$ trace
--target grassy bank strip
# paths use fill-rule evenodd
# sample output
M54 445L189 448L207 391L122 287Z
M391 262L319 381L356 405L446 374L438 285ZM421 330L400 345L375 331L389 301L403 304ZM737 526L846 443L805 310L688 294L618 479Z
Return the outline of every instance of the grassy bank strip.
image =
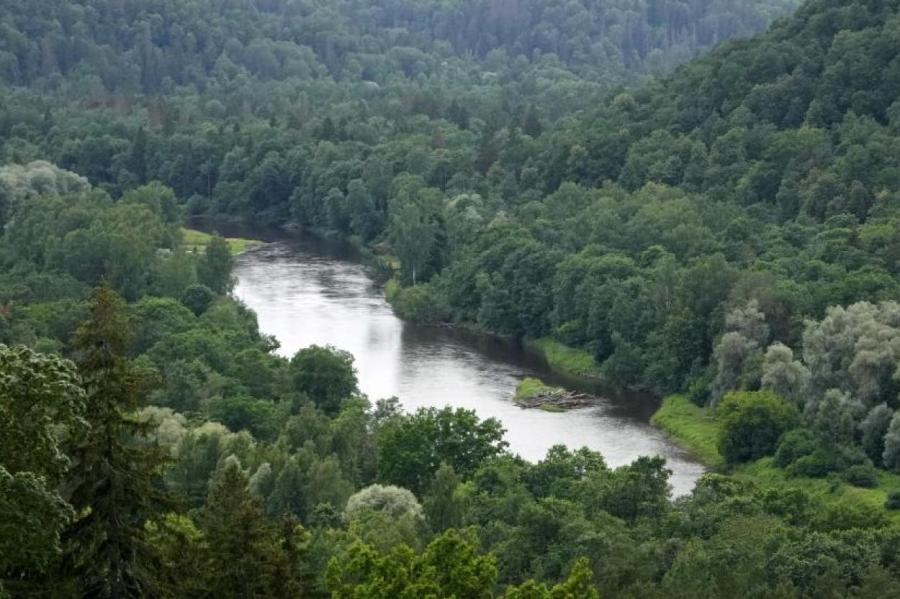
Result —
M567 346L552 339L546 338L526 340L527 347L541 354L551 369L556 372L565 375L572 375L585 378L598 379L602 378L600 367L592 355L587 352Z
M184 247L188 251L202 251L209 243L213 236L211 234L192 229L184 228L181 229ZM233 255L239 254L259 246L264 245L263 241L241 238L225 238Z
M707 408L699 407L684 396L678 395L666 397L661 406L652 418L651 422L669 435L673 442L698 458L702 463L712 468L721 468L724 464L723 460L717 449L717 429L715 421Z

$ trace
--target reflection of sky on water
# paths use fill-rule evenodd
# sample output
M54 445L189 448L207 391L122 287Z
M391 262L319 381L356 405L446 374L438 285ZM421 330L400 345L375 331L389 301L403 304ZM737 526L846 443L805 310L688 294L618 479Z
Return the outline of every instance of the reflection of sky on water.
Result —
M315 254L314 249L280 243L240 256L235 273L239 281L234 293L257 313L261 330L276 337L282 345L278 352L287 357L309 344L331 345L354 354L361 390L373 399L397 395L406 409L450 405L476 410L481 417L495 417L503 423L511 450L530 460L539 460L551 445L586 446L601 452L611 466L626 464L641 455L660 454L666 456L674 473L672 482L676 492L687 492L703 467L689 460L645 420L651 406L609 401L600 407L563 413L519 409L509 401L519 380L530 375L542 376L516 352L493 349L488 352L447 330L409 326L396 318L360 265Z

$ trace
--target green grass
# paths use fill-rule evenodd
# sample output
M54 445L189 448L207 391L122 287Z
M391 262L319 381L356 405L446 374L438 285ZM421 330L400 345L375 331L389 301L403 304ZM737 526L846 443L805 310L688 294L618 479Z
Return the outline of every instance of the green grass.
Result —
M543 395L554 395L564 393L564 389L547 385L538 379L529 377L522 380L516 388L515 397L518 400L528 400Z
M187 251L202 251L208 244L212 238L212 235L201 231L185 228L181 228L183 244ZM239 254L259 246L263 245L263 241L241 238L225 238L233 255Z
M753 481L762 487L791 487L803 489L812 496L820 499L827 504L849 503L855 505L862 505L875 509L883 509L889 491L900 490L900 475L879 471L878 487L871 489L856 487L843 482L833 489L831 481L823 478L788 477L785 471L775 466L773 458L769 457L738 467L732 475L738 479ZM900 524L900 511L887 511L888 516L894 522Z
M702 462L709 467L718 468L725 464L717 448L717 427L715 421L708 408L699 407L683 395L674 395L664 399L662 405L652 418L651 422L669 435L676 444L693 454Z
M528 346L542 354L550 368L558 373L596 379L602 378L600 366L590 353L567 346L547 337L528 341Z

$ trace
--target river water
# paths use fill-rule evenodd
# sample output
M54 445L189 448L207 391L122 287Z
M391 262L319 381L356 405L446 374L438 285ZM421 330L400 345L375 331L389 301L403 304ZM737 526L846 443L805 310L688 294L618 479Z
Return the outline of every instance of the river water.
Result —
M385 301L382 289L368 277L364 268L347 246L312 238L275 242L238 256L235 271L237 282L234 294L256 312L262 332L276 336L280 344L279 354L290 357L299 349L313 344L334 346L354 355L361 390L372 400L397 396L406 410L447 405L475 410L481 418L495 417L503 423L511 451L536 462L556 443L574 448L586 446L601 453L612 467L628 463L642 455L663 455L673 473L671 480L674 495L688 493L704 468L669 441L648 422L659 401L644 394L607 395L599 407L559 413L520 409L511 402L515 387L525 376L536 376L547 382L584 388L584 383L564 380L548 371L541 359L513 343L451 329L413 325L399 320Z

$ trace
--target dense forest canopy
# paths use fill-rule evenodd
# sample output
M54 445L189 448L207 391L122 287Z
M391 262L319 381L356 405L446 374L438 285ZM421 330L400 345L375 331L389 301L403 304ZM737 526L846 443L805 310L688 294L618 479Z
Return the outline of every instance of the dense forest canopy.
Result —
M0 513L0 594L72 596L570 597L896 596L900 575L900 313L900 1L809 0L797 9L788 1L623 0L317 1L263 0L0 0ZM197 247L184 240L184 217L199 215L305 228L350 239L381 266L397 313L410 320L460 324L519 339L560 344L590 355L607 385L673 393L722 471L703 477L691 495L672 500L664 460L648 456L615 470L587 449L556 447L535 465L509 453L501 423L449 408L403 413L395 400L360 394L351 355L329 347L306 347L289 359L276 355L277 340L261 333L254 314L232 297L232 247L217 235Z
M109 91L160 93L182 85L206 88L210 79L242 73L261 80L310 80L331 77L339 81L369 81L385 84L396 78L424 79L454 77L453 68L479 68L482 79L509 59L522 59L526 64L544 62L566 71L609 84L609 78L633 77L636 73L673 65L727 38L758 32L775 16L786 14L796 4L790 0L769 0L743 3L732 0L579 0L544 2L533 0L429 1L396 0L380 3L350 1L324 2L296 0L252 1L204 0L135 2L41 0L27 3L4 2L2 76L10 83L57 87L66 76L96 76Z

